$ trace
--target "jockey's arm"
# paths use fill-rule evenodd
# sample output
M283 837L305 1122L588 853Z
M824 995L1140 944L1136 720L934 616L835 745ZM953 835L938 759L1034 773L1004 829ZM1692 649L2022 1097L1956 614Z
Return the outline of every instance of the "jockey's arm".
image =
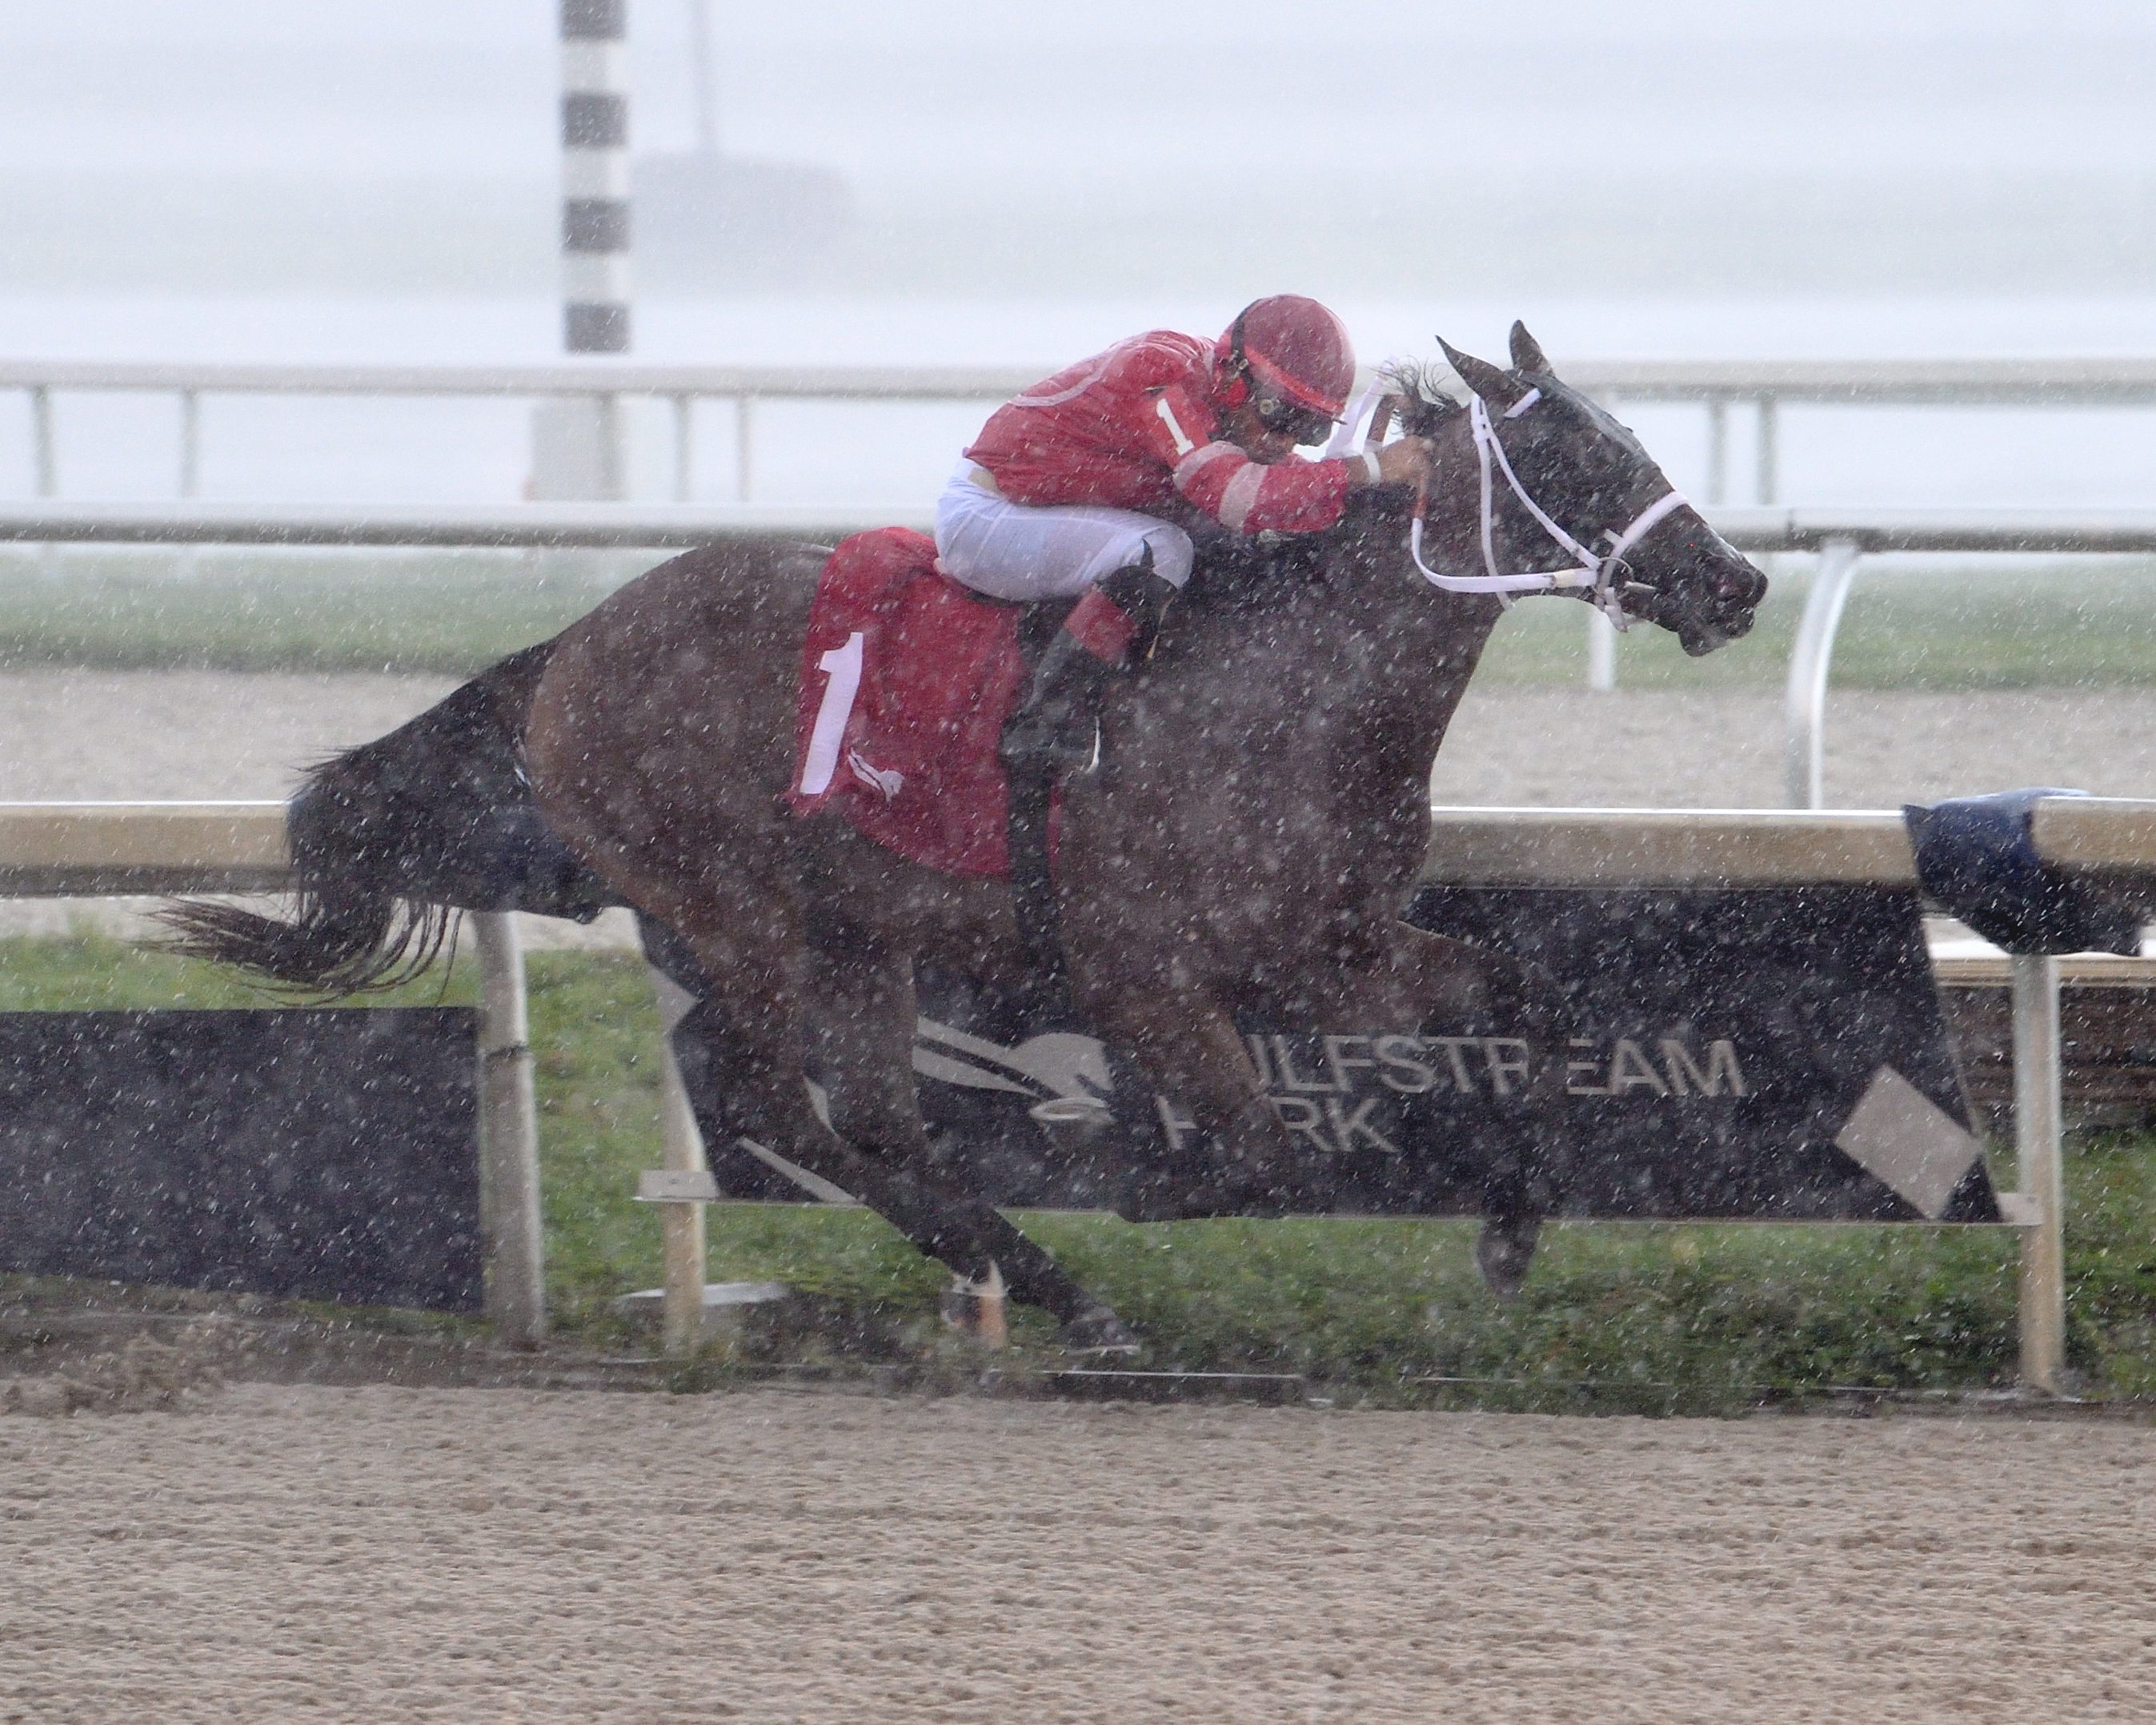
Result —
M1431 452L1428 439L1408 435L1381 447L1376 453L1378 472L1369 483L1420 485L1425 482L1430 472Z
M1232 409L1217 418L1178 388L1160 392L1154 415L1176 490L1184 500L1235 532L1321 531L1337 521L1349 490L1373 484L1419 483L1428 472L1428 446L1421 439L1403 439L1371 454L1309 462L1295 456L1292 442L1281 434L1267 432L1245 413ZM1201 429L1201 442L1183 428Z

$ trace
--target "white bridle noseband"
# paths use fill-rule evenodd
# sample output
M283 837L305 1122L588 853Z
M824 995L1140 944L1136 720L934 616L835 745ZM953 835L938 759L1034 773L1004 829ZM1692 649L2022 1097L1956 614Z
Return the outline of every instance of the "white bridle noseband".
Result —
M1494 593L1509 608L1515 593L1589 588L1591 600L1620 631L1629 629L1632 619L1624 612L1615 578L1629 552L1671 512L1687 505L1688 500L1672 488L1649 506L1623 530L1604 530L1608 547L1599 553L1579 543L1537 502L1518 480L1496 434L1486 403L1479 395L1468 400L1471 430L1478 461L1480 541L1486 575L1452 577L1433 570L1422 559L1425 498L1419 497L1410 527L1410 554L1418 570L1433 586L1446 592ZM1578 561L1576 567L1553 571L1506 573L1500 571L1494 549L1495 478L1498 473L1527 512L1560 548ZM1505 413L1506 418L1517 418L1542 398L1539 388L1532 388ZM1383 417L1372 421L1371 441L1381 437ZM1358 402L1347 424L1358 424L1366 403Z

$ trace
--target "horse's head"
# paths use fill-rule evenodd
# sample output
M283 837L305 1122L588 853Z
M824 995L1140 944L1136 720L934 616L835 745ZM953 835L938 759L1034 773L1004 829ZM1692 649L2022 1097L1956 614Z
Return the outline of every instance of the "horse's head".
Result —
M1612 595L1625 613L1676 632L1687 654L1701 655L1748 633L1768 583L1764 574L1732 547L1680 495L1632 433L1599 406L1560 381L1524 325L1515 322L1511 335L1512 368L1507 371L1442 344L1451 364L1481 401L1481 413L1469 412L1491 523L1484 531L1484 557L1507 561L1512 569L1546 570L1568 553L1601 578L1597 587L1568 583L1587 598ZM1456 405L1419 386L1400 399L1401 429L1412 434L1432 435L1460 414Z

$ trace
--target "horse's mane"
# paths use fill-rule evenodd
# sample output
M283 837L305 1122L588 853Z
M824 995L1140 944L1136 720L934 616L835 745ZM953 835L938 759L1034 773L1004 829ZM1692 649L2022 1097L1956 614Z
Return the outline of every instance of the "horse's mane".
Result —
M1451 417L1465 410L1443 380L1450 375L1450 368L1435 362L1408 359L1389 361L1380 370L1380 376L1394 386L1395 410L1401 429L1412 436L1434 435Z

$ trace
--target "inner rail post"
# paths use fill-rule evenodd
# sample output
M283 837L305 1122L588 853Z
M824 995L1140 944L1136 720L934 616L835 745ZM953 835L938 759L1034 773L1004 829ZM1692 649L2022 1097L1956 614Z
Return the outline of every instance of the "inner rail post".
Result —
M1726 502L1728 446L1728 416L1727 398L1716 394L1707 399L1708 433L1707 500L1711 507Z
M199 393L193 388L183 388L178 394L179 428L178 495L184 499L196 498L199 491Z
M1770 505L1775 502L1779 483L1779 398L1768 393L1756 397L1755 498L1758 505Z
M693 477L693 397L684 393L672 397L675 438L675 501L685 503L692 501Z
M37 384L29 390L33 463L33 480L34 495L43 499L57 495L57 464L53 406L49 388Z
M737 500L743 502L751 501L753 470L752 434L753 398L745 393L736 398L736 475Z
M627 428L619 393L608 392L593 398L601 430L598 449L600 495L607 501L625 501L628 495L628 453L626 448Z
M662 1352L671 1358L692 1355L701 1343L704 1327L704 1294L707 1260L706 1203L717 1195L711 1183L705 1146L673 1048L672 1033L696 1004L694 997L654 965L649 969L661 1021L660 1064L663 1174L676 1177L663 1183L666 1196L659 1198L662 1227Z
M1824 713L1834 640L1863 547L1853 538L1834 538L1823 547L1790 660L1785 706L1785 806L1815 809L1824 808L1823 782Z
M523 957L512 912L470 912L480 970L482 1001L480 1025L480 1145L486 1311L501 1340L513 1346L534 1347L545 1338L546 1327L536 1097Z
M29 390L32 427L34 495L42 500L57 497L57 456L54 410L50 388L38 384ZM61 573L59 546L49 541L38 546L38 568L44 579L57 580Z
M2046 955L2015 955L2011 961L2015 1129L2020 1189L2033 1214L2020 1231L2020 1379L2024 1389L2053 1396L2061 1393L2065 1346L2061 1076L2058 959Z
M1613 624L1598 606L1588 605L1588 683L1590 692L1608 693L1615 691L1617 632Z

